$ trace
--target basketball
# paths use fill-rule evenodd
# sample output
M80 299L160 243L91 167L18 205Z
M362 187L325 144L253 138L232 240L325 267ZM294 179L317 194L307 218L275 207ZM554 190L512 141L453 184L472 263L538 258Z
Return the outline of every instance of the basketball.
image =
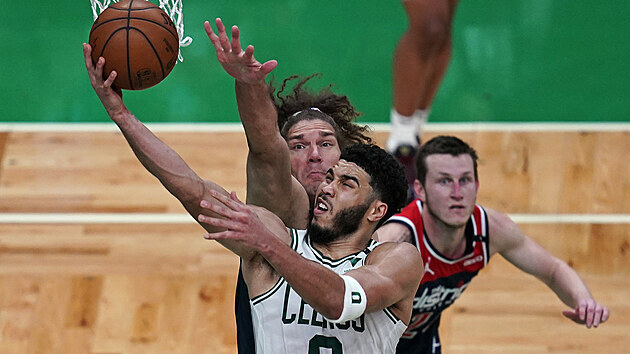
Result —
M95 64L100 56L105 57L103 76L105 80L114 69L118 74L113 85L119 88L129 90L141 90L154 86L163 80L175 66L179 50L179 40L176 27L167 14L155 4L144 0L123 0L111 5L100 14L90 30L89 43L92 48L92 59Z

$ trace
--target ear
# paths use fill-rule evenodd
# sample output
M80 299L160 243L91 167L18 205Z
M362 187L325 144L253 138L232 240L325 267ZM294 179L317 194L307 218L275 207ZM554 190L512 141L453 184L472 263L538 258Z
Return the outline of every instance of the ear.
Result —
M414 190L415 194L422 202L426 202L426 194L424 188L421 183L418 179L415 179L414 182Z
M373 222L377 222L383 218L386 215L388 208L387 204L379 200L375 200L370 207L370 208L367 213L367 217L368 221Z

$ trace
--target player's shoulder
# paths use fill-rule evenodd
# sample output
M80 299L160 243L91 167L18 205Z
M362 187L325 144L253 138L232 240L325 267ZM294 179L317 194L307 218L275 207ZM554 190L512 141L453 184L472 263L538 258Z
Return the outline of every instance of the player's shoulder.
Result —
M488 223L491 231L499 231L508 230L512 228L512 227L516 225L509 215L491 208L483 207L488 219Z
M383 242L376 247L368 256L366 261L366 265L372 265L376 267L384 274L394 277L399 281L413 288L411 294L415 293L422 277L424 269L421 254L412 244L405 242Z
M491 249L493 252L500 252L504 249L508 248L522 240L523 234L519 227L511 218L508 214L489 208L485 208L488 218Z
M398 215L410 215L419 214L421 210L423 207L423 202L419 199L415 199L405 206Z
M414 263L419 260L421 262L421 256L416 247L408 242L381 242L373 250L368 257L368 258L372 257L373 259L377 258L381 259L383 257L392 257L410 261Z

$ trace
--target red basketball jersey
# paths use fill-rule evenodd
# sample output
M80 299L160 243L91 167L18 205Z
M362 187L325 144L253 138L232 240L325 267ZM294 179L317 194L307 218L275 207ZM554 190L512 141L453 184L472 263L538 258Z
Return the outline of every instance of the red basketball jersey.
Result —
M465 230L466 244L466 251L462 257L455 259L448 258L440 254L432 245L425 233L422 216L423 203L417 199L408 205L398 214L386 221L400 223L408 227L412 234L412 241L416 246L421 254L424 264L425 272L419 288L414 299L413 312L410 324L400 340L397 350L398 353L429 353L440 352L438 330L440 314L457 299L466 288L472 279L489 261L489 249L488 220L485 210L477 204Z

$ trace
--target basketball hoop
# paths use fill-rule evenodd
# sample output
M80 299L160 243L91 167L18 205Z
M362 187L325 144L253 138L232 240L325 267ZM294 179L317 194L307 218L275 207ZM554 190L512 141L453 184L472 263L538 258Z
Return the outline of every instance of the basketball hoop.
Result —
M159 0L158 6L167 13L173 22L175 24L180 41L179 45L180 47L178 55L178 60L183 63L183 58L181 54L181 47L186 47L192 42L192 38L188 36L184 37L183 10L183 5L182 0ZM108 7L112 4L121 0L90 0L93 13L93 19L96 20L99 15Z

